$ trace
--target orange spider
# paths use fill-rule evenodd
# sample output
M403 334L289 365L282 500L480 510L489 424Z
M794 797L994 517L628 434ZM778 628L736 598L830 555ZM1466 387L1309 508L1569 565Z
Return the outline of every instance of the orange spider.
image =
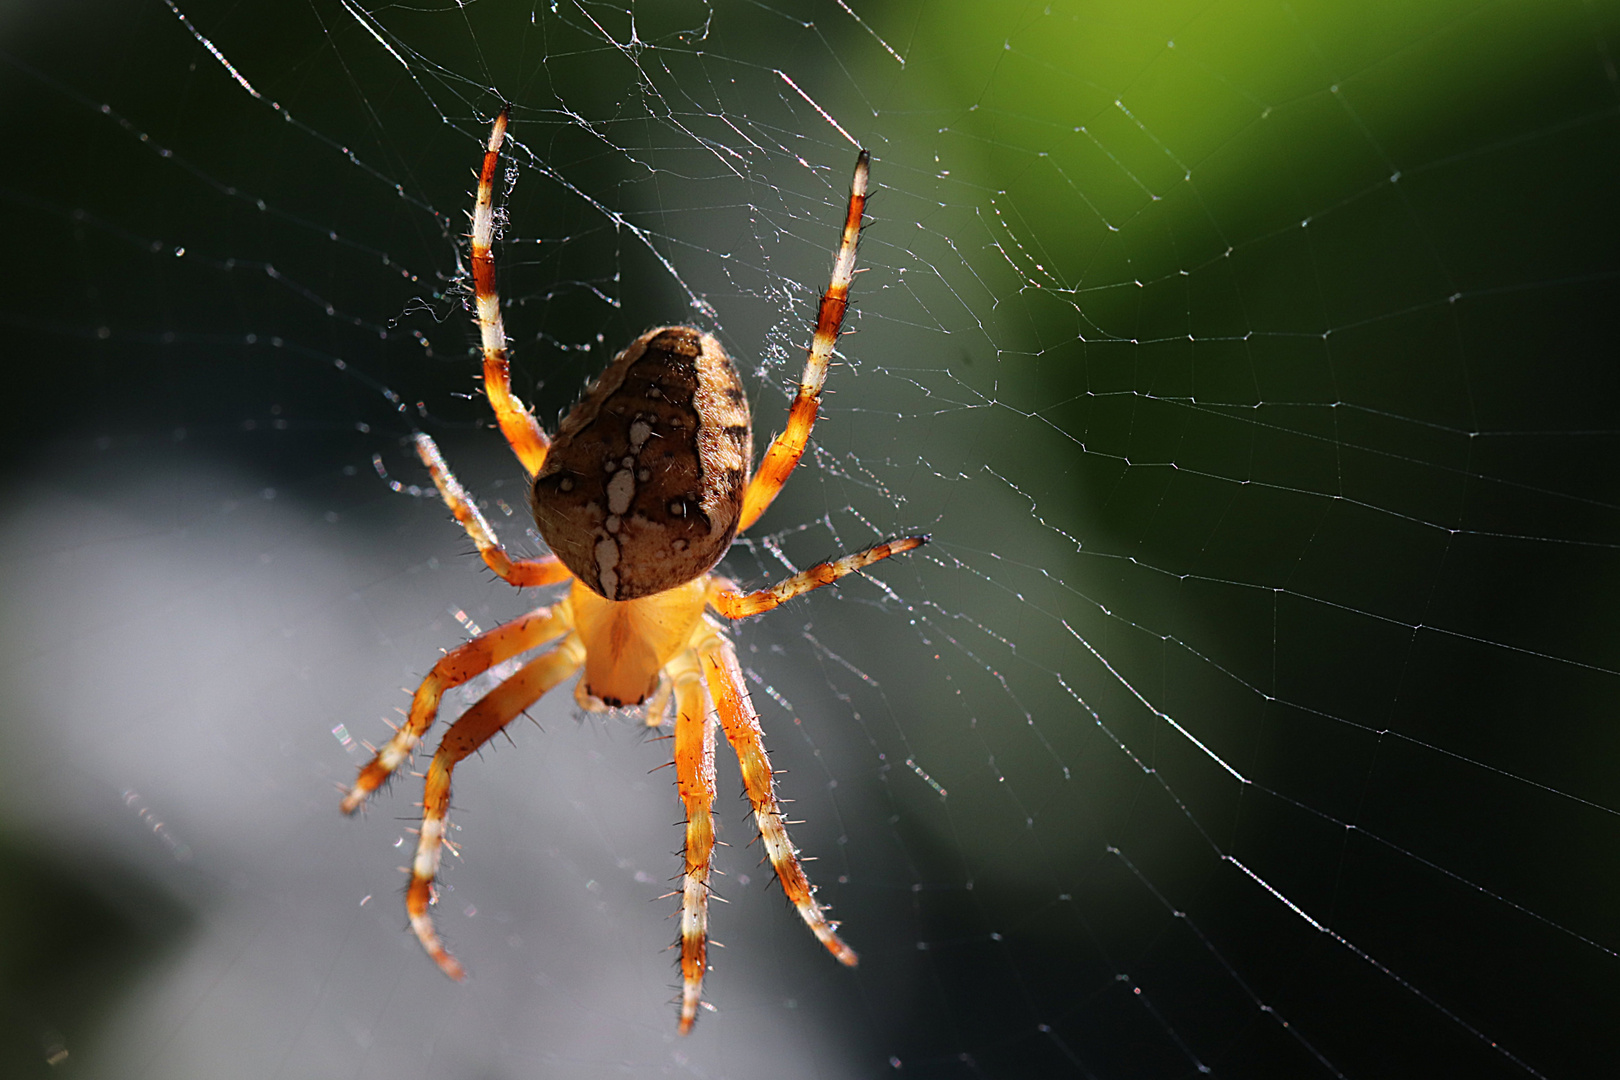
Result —
M444 692L519 654L555 642L476 702L445 732L426 775L422 824L405 900L411 927L443 972L459 981L465 970L443 945L430 918L454 767L554 687L583 667L575 698L588 710L647 704L647 724L659 725L674 695L673 762L686 819L680 939L680 1033L692 1029L706 966L709 879L714 841L716 723L735 752L765 849L784 892L816 937L846 966L858 961L820 905L785 829L760 728L733 646L707 608L730 620L752 615L927 541L926 535L895 540L813 567L770 588L743 594L732 581L710 572L740 532L753 524L773 501L804 452L848 301L868 184L869 154L859 153L835 265L788 422L750 480L752 441L748 402L732 363L715 337L688 326L666 326L644 333L619 354L563 419L554 442L513 394L493 262L493 181L509 115L503 109L493 125L479 178L470 241L485 390L502 432L530 477L534 520L553 554L533 561L510 558L427 434L416 435L416 447L444 500L496 575L518 588L572 582L567 597L472 639L443 656L416 691L406 722L360 771L341 808L351 814L411 756L433 719Z

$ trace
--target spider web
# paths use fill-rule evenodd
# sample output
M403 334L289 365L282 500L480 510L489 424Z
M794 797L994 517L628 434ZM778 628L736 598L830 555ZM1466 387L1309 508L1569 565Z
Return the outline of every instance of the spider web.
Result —
M939 3L277 5L83 2L0 14L11 394L4 557L6 853L17 870L5 975L8 1075L187 1076L1578 1076L1616 1059L1620 643L1614 345L1620 109L1613 3L995 5ZM679 868L667 753L631 716L583 719L563 692L459 774L439 922L474 978L445 982L405 931L395 868L409 858L413 780L394 786L360 822L339 817L335 792L438 651L542 601L489 580L411 458L408 436L429 430L510 545L534 552L516 469L478 400L462 232L486 125L503 101L514 105L498 260L519 393L550 421L620 346L649 325L687 320L720 334L751 386L761 438L780 427L829 267L857 142L873 151L873 187L852 311L810 455L726 571L753 585L890 535L929 531L930 546L735 630L808 868L863 960L853 972L832 963L769 886L725 750L711 1016L675 1037L666 881Z

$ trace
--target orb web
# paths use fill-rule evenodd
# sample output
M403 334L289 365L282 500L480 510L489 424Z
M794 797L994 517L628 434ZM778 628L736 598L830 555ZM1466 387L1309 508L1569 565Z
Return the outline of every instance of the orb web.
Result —
M1262 3L1140 7L830 4L270 6L175 3L95 6L94 30L42 12L16 17L0 65L14 150L0 182L20 257L1 310L18 364L5 525L9 846L43 867L22 888L53 963L18 971L43 1004L23 1020L28 1067L64 1053L89 1075L202 1076L224 1051L250 1075L703 1073L707 1075L1576 1075L1616 1049L1600 1024L1614 1006L1613 763L1616 385L1604 325L1620 270L1609 178L1620 144L1609 4L1383 6L1338 13ZM854 972L829 962L770 887L740 801L723 822L716 951L696 1034L675 1038L667 879L679 869L667 753L631 716L583 719L562 692L456 776L455 841L437 917L474 979L450 986L404 932L395 868L407 861L416 781L404 776L357 822L339 817L336 790L439 651L541 602L484 574L408 449L414 430L432 433L510 547L538 553L521 479L478 394L464 232L481 142L502 103L513 107L497 257L517 392L550 424L616 351L649 326L687 321L719 336L745 375L761 440L781 427L829 269L855 144L871 149L873 185L852 308L810 450L779 501L723 566L751 586L899 533L930 532L931 546L735 629L808 867L863 960ZM76 978L108 987L96 1010L64 1004Z

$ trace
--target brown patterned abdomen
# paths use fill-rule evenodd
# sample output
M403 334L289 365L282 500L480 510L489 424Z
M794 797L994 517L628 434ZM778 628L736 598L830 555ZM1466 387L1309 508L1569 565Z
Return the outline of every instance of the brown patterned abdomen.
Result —
M725 553L735 535L751 462L751 426L746 396L729 357L716 339L691 327L673 326L648 331L620 353L563 420L532 490L533 512L541 535L568 569L591 590L611 600L630 600L668 590L707 573Z

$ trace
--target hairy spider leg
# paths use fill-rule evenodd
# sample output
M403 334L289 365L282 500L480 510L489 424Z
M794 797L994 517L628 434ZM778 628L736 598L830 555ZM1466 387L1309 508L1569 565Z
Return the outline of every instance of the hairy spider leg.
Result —
M732 644L712 628L699 648L705 679L726 737L737 756L746 791L768 856L782 889L812 932L840 962L850 967L857 964L857 954L837 936L837 925L827 919L824 908L815 900L813 889L789 838L774 791L774 776L763 742L763 735Z
M552 584L568 580L571 574L555 556L526 560L512 560L472 499L452 473L432 438L423 432L414 437L418 453L445 502L473 541L486 564L501 578L516 587L532 587Z
M550 441L526 405L511 392L509 361L496 281L492 247L494 236L494 180L510 111L503 108L494 122L479 176L470 238L477 321L482 342L484 387L502 432L522 465L531 477L539 472L549 448Z
M572 628L571 614L561 605L543 608L495 628L446 653L425 678L416 691L405 723L359 772L358 777L340 805L344 813L353 813L408 759L435 718L443 693L511 658L553 640Z
M425 781L421 830L405 899L411 927L427 952L447 976L460 981L466 975L460 963L447 951L436 931L429 910L434 897L433 885L445 836L452 773L456 764L485 744L517 716L581 667L585 649L572 633L556 647L536 657L470 707L447 731L434 755Z
M745 492L738 529L739 533L750 527L772 503L801 458L819 411L819 400L834 347L840 335L855 270L856 252L868 190L869 154L864 148L859 154L853 176L844 227L829 285L820 302L816 327L795 399L791 406L787 426L768 449Z
M690 651L673 662L677 713L674 730L674 755L678 792L686 811L681 919L679 944L682 979L679 1032L685 1035L692 1029L701 1000L701 987L707 967L707 939L709 884L715 839L712 811L715 798L715 721L706 703L701 672Z
M771 610L788 600L835 581L891 556L911 551L928 542L929 537L925 535L889 541L837 559L821 562L771 587L744 594L737 591L717 576L708 603L727 619L739 619Z

